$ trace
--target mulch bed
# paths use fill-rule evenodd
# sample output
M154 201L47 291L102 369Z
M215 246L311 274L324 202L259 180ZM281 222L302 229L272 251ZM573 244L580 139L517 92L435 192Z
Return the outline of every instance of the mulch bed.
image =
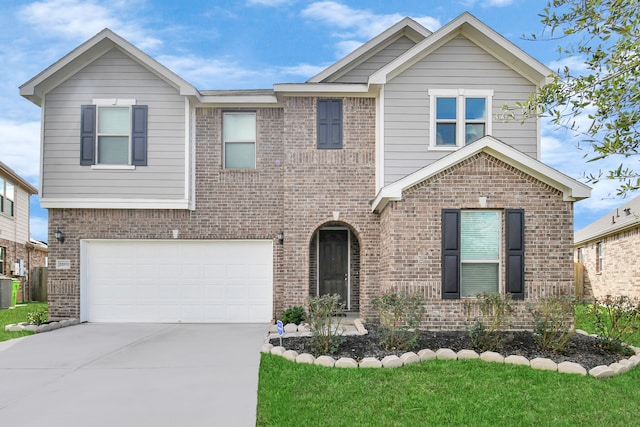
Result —
M523 356L531 360L537 357L550 359L557 363L566 361L578 363L588 370L599 365L608 365L635 354L629 348L629 352L622 354L603 348L600 341L596 338L575 333L563 350L557 353L539 350L535 338L531 332L525 331L508 332L503 346L498 352L504 356L515 355ZM399 356L406 351L387 351L378 344L378 335L376 330L368 326L370 332L366 335L345 337L337 352L329 355L335 358L349 357L359 361L366 357L374 357L381 359L388 355L395 355ZM412 350L416 352L422 349L430 349L435 351L441 348L449 348L456 352L465 349L472 349L480 353L480 349L475 349L466 331L425 331L420 333L417 346ZM282 346L288 350L293 350L299 353L309 353L317 357L321 356L310 347L310 337L288 337L282 339ZM279 337L269 341L275 346L280 345Z

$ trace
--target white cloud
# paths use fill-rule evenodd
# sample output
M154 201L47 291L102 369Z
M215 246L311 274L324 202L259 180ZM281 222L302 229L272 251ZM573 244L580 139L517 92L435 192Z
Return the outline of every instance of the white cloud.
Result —
M191 55L187 56L179 56L165 55L157 58L161 63L200 89L228 89L271 88L274 83L282 83L285 76L296 76L298 80L305 80L321 71L326 67L321 65L301 64L290 66L254 66L248 68L229 58L208 58Z
M354 9L344 4L333 1L314 2L306 7L301 13L303 17L320 22L328 26L336 28L336 32L332 35L342 40L338 43L338 54L343 56L349 47L357 46L379 34L405 17L400 14L377 14L365 9ZM442 25L437 18L428 16L414 17L412 18L433 32Z
M553 61L548 64L548 67L555 72L562 72L566 66L568 67L572 75L579 75L587 70L587 66L583 57L573 56Z
M0 119L0 149L2 156L1 160L23 178L28 181L34 186L38 187L40 144L40 125L39 121L24 122L19 122Z
M489 7L503 7L511 5L513 2L513 0L487 0L483 2L482 3L482 7L488 8Z
M109 7L90 0L46 0L32 3L22 8L20 12L21 19L40 30L34 34L45 34L49 37L54 36L75 40L86 40L105 28L110 28L143 50L156 48L163 43L158 39L147 35L141 23L136 19L130 17L129 11L136 8L137 2L124 2L118 1L109 3Z

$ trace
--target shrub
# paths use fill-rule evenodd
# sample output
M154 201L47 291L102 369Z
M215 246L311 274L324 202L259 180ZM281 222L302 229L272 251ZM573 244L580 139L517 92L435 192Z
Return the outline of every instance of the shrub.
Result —
M600 337L603 346L609 349L616 350L623 348L623 343L636 333L640 327L640 300L636 298L632 298L625 296L619 296L615 297L608 295L602 298L595 299L594 303L587 306L587 312L594 318L594 325L596 332Z
M310 297L307 301L308 317L307 319L312 335L310 342L311 348L316 352L324 354L332 354L336 352L344 339L340 325L341 317L344 313L344 304L340 303L340 296L336 294L332 295L325 295L318 297Z
M474 348L484 351L496 351L502 348L506 337L504 333L510 325L510 317L513 312L511 294L503 295L499 293L486 293L478 295L478 300L471 302L467 302L465 306L467 329Z
M298 325L302 323L305 319L305 312L304 307L300 306L293 306L283 311L281 319L282 323L285 324L292 323Z
M27 313L27 321L32 324L39 325L40 325L48 320L48 314L47 312L42 310L37 310L39 311L34 311Z
M372 299L372 303L377 312L380 326L379 333L380 345L387 350L410 350L414 348L417 342L418 331L424 315L424 299L421 295L415 294L410 295L394 291L390 291Z
M557 295L541 298L535 303L527 307L533 318L534 328L533 333L541 350L547 350L560 352L576 331L573 326L574 310L574 301L570 296L564 295Z

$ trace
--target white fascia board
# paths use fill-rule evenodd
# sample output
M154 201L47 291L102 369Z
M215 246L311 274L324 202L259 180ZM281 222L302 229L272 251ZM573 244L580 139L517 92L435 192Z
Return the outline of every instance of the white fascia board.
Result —
M490 136L487 136L472 144L468 145L421 169L381 189L372 203L372 211L379 212L391 201L402 200L402 195L405 190L445 170L454 165L483 151L496 158L563 192L563 200L568 201L576 201L590 197L591 189L584 184L567 176L510 146L503 143Z
M302 83L298 84L294 83L287 83L283 84L274 84L274 91L277 93L292 96L308 96L329 95L333 94L341 96L350 95L357 96L372 95L370 85L364 84L330 83Z
M370 76L369 84L384 84L389 80L419 61L444 44L458 35L463 34L529 80L540 87L549 81L548 76L554 73L550 69L526 53L469 13L465 12L457 18L450 22L394 60Z
M634 228L640 225L640 220L636 219L629 221L621 222L615 226L609 228L605 230L598 232L582 236L578 232L574 233L574 246L579 246L594 240L599 240L607 236L617 234L628 229Z
M219 105L232 105L236 106L247 105L254 106L258 105L271 106L271 107L281 105L275 95L243 95L231 96L209 95L202 95L199 99L199 104L204 106Z
M45 198L40 198L40 206L47 209L52 208L92 209L178 209L191 210L189 200L185 199L125 199L85 198L81 199L77 198Z
M20 86L20 94L24 97L39 105L44 94L63 82L71 75L115 47L119 48L133 59L177 89L181 95L199 98L200 94L196 88L148 55L109 29L105 29L100 32L28 81Z
M343 58L309 79L308 83L318 83L338 72L341 70L353 68L353 63L358 63L370 57L374 53L380 50L380 46L388 43L389 39L398 38L398 34L405 35L414 41L417 42L431 35L431 31L427 29L412 19L407 17L400 21L362 45ZM405 31L406 27L413 31Z

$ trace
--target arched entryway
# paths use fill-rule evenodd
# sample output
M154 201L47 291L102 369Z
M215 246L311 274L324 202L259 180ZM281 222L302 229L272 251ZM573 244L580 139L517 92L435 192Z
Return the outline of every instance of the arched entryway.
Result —
M348 224L338 221L324 224L316 229L311 238L309 252L309 296L319 296L327 294L338 294L348 311L355 312L359 311L360 293L360 241L356 233Z

